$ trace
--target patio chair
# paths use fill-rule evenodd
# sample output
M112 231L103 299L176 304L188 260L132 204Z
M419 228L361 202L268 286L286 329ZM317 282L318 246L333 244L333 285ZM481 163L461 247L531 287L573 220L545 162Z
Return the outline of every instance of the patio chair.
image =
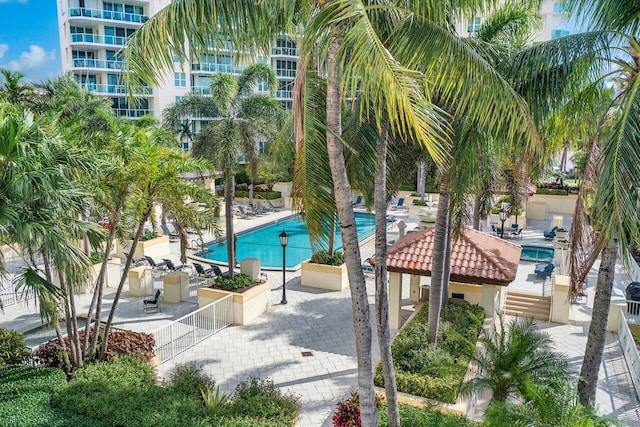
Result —
M269 199L265 199L265 201L267 205L269 208L270 209L275 212L281 211L283 209L280 207L276 207Z
M248 215L246 211L242 206L238 204L239 205L235 205L235 210L236 208L239 214L242 219L247 219L248 217Z
M401 198L398 199L396 203L391 205L390 209L393 210L404 210L408 211L409 209L409 207L404 205L405 199L401 197Z
M144 257L150 266L154 269L167 269L167 266L165 261L157 262L151 257L150 256L146 256Z
M179 235L171 232L165 223L160 225L162 232L169 237L170 241L175 241L179 240Z
M550 261L552 262L546 263L541 263L536 265L534 271L536 275L537 276L541 276L545 278L550 277L555 267L555 260Z
M214 271L213 267L212 267L205 269L201 264L197 263L194 262L193 265L198 275L204 277L215 277Z
M219 266L215 265L211 265L211 268L215 278L228 276L228 271L224 272L223 273Z
M144 257L136 259L132 259L132 265L136 266L136 267L141 265L142 263L147 262L147 259ZM129 252L123 252L123 253L127 259L129 256Z
M518 228L517 230L515 229L510 232L510 237L513 238L522 239L522 232L523 228Z
M147 299L143 300L143 308L145 312L149 312L152 310L157 311L161 311L159 299L161 294L161 290L158 289L155 294L154 298L152 299Z
M257 202L255 203L250 205L251 208L256 215L262 215L267 213L267 210L266 210L261 202Z
M543 232L544 238L547 240L552 240L555 238L557 229L558 229L558 226L554 226L551 230Z
M172 261L168 259L163 259L163 260L166 265L168 270L173 271L181 271L186 269L190 269L190 266L185 264L178 265L174 265Z

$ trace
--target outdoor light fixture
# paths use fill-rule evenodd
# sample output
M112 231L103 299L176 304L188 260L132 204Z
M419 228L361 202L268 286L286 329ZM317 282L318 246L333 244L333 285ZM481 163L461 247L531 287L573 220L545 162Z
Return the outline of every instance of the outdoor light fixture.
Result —
M283 258L282 269L283 279L282 288L283 290L281 304L287 304L286 293L286 279L285 275L286 257L286 247L288 243L288 238L289 236L284 229L279 235L280 242L282 246L283 250Z
M507 218L507 213L504 209L500 209L499 213L499 217L502 223L501 234L501 238L503 238L504 234L504 224Z

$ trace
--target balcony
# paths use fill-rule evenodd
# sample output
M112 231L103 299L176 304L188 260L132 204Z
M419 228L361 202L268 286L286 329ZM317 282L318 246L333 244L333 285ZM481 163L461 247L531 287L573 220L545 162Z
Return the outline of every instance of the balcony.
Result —
M191 63L191 71L198 72L217 72L238 74L241 73L242 69L233 65L229 64L207 63Z
M191 92L196 94L205 95L211 95L211 90L209 86L195 86L191 87Z
M297 48L285 47L273 47L271 50L271 55L274 56L285 56L298 57L299 55L298 50Z
M69 16L72 18L82 17L117 21L144 24L149 18L145 15L113 11L102 10L86 8L73 8L69 10Z
M275 95L276 99L278 99L291 100L293 97L293 91L285 90L277 90Z
M89 68L94 69L96 68L114 70L122 70L123 61L113 60L102 60L86 58L74 58L73 61L73 68Z
M126 117L134 119L139 118L145 115L153 115L153 111L149 109L114 109L113 110L117 117Z
M86 91L90 92L94 92L98 94L112 95L114 94L125 95L129 93L127 87L123 85L112 85L104 84L86 83L80 84ZM152 95L153 93L152 88L148 87L132 89L133 95Z
M279 77L286 77L295 78L296 76L296 70L294 69L276 69L276 75Z
M76 34L71 34L71 43L86 44L100 44L107 45L124 46L127 40L127 37L104 35L89 34L83 33Z

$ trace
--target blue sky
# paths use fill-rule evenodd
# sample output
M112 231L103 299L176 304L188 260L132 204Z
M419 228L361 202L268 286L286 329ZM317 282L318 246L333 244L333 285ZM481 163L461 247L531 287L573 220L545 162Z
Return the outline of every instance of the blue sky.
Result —
M56 0L0 0L0 68L7 68L13 71L18 71L25 75L24 82L33 81L39 81L49 77L56 77L61 71L61 66L59 42L57 27Z

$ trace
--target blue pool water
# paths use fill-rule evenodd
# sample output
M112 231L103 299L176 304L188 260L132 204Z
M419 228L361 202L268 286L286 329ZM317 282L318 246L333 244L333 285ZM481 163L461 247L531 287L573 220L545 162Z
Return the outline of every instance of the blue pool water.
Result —
M550 262L554 257L554 249L552 248L542 246L522 245L521 260L532 261Z
M289 236L286 252L286 267L291 268L310 258L312 251L306 225L300 216L295 216L255 229L237 235L236 257L239 262L245 258L259 258L263 267L269 267L278 268L282 266L282 249L278 235L284 228ZM373 235L375 227L375 219L374 215L355 213L358 236L360 240ZM207 245L209 251L197 254L197 256L218 262L227 263L226 240L221 243L212 243ZM339 249L342 245L341 236L338 229L335 240L335 247Z

